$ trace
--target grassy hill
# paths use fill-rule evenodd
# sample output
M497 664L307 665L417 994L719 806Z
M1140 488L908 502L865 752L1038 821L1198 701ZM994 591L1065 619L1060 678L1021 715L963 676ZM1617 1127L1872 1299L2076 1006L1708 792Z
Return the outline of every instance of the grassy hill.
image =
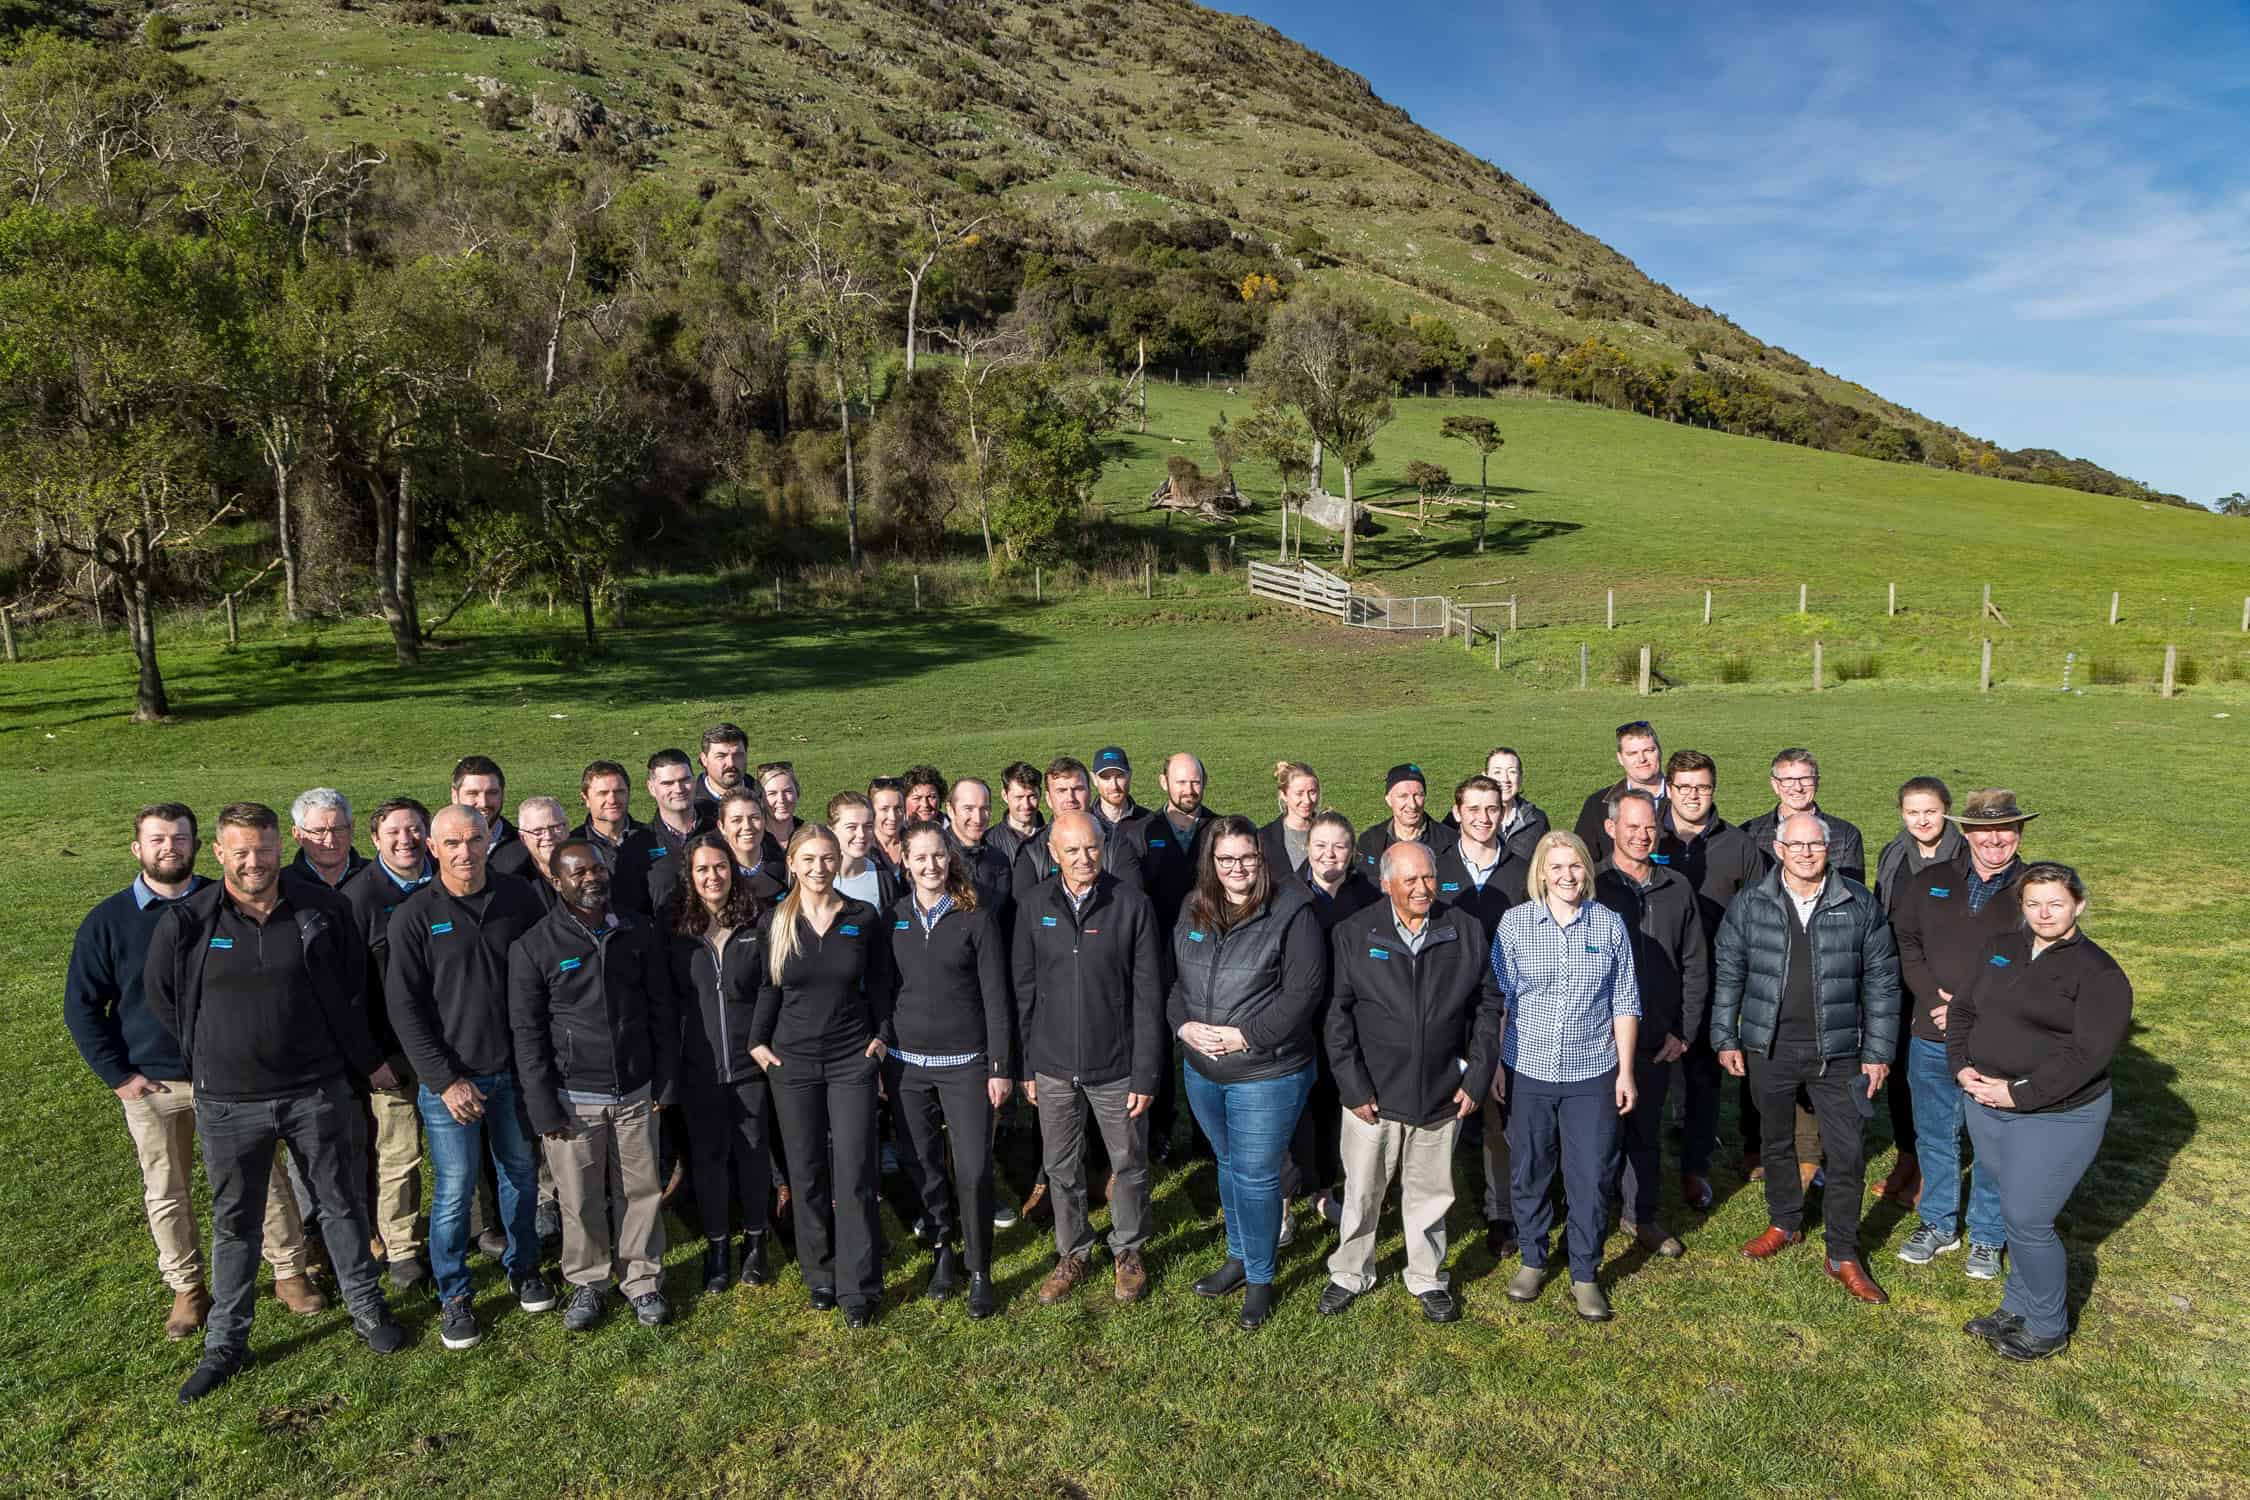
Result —
M1306 229L1325 237L1326 252L1303 257L1308 276L1349 286L1396 313L1438 313L1473 346L1492 336L1558 351L1595 338L1636 362L1750 378L1785 398L1809 397L1872 414L1945 450L1979 446L1961 432L1755 338L1717 311L1691 303L1555 213L1530 185L1419 127L1357 75L1260 23L1179 0L1055 5L941 4L928 0L766 0L730 5L601 0L452 5L427 0L179 0L164 10L186 29L180 56L252 112L301 124L322 141L426 142L474 154L550 159L558 149L544 109L591 95L607 118L602 144L656 170L718 186L806 179L881 216L903 215L935 192L958 192L1080 240L1115 219L1210 213L1280 247ZM522 117L510 129L487 128L488 94L503 94ZM129 2L109 12L107 29L124 32L140 12ZM2114 478L2086 465L2082 474L2109 488ZM2025 461L2059 470L2059 454Z

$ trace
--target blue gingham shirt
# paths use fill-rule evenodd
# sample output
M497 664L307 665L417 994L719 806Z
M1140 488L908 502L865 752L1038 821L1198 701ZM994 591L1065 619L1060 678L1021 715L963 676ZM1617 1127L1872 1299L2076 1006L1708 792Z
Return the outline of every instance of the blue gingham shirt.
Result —
M1536 900L1511 906L1502 917L1492 945L1491 962L1508 1005L1501 1061L1530 1079L1550 1083L1570 1083L1600 1076L1618 1065L1613 1019L1642 1015L1629 935L1619 915L1589 898L1567 928L1557 922L1545 902Z
M1980 913L1993 897L2005 889L2022 868L2020 860L2012 860L1988 880L1978 874L1972 861L1968 868L1966 886L1967 904L1970 913Z

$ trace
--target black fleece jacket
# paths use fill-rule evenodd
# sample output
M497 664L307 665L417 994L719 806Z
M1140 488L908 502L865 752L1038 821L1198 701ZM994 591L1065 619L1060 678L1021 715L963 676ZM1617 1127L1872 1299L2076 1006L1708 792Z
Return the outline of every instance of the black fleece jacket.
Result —
M1128 1079L1131 1092L1154 1095L1163 1066L1164 992L1154 907L1141 892L1104 871L1098 873L1082 909L1074 909L1060 876L1040 882L1018 908L1012 942L1012 971L1024 1076L1047 1075L1093 1086Z
M753 1023L753 1045L769 1046L785 1060L794 1057L833 1063L865 1052L868 1042L885 1034L896 987L890 972L889 922L867 903L846 897L825 934L817 933L801 915L796 918L797 952L786 961L778 984L772 979L770 967L762 973ZM769 925L769 935L784 915L778 907Z
M679 1031L671 974L661 937L647 919L630 913L612 912L615 923L599 938L560 902L511 947L509 959L510 1014L519 1083L534 1129L545 1135L567 1129L573 1115L562 1095L566 1091L624 1096L646 1087L659 1107L674 1103Z
M1710 955L1697 895L1684 876L1664 866L1651 864L1651 881L1645 891L1614 866L1614 857L1596 872L1594 898L1620 915L1630 937L1642 1009L1636 1052L1638 1059L1652 1059L1670 1035L1694 1042L1705 1024L1711 987Z
M462 1078L512 1072L515 1062L508 993L509 953L517 940L544 918L547 909L532 886L522 879L489 873L482 892L458 898L436 880L403 901L391 914L388 929L389 958L384 981L385 1007L394 1032L420 1084L439 1094Z
M884 1039L887 1045L928 1057L983 1053L991 1078L1014 1078L1013 1016L1008 974L1010 957L1006 937L997 913L981 904L974 911L948 910L931 929L925 930L911 890L891 906L888 936L895 994Z
M2009 1082L2015 1111L2029 1113L2061 1111L2087 1104L2111 1088L2110 1067L2131 1028L2133 994L2130 982L2110 954L2082 935L2056 942L2033 958L2029 931L2019 930L1988 941L1973 979L1957 993L1947 1020L1948 1068L1955 1073L1966 1066Z

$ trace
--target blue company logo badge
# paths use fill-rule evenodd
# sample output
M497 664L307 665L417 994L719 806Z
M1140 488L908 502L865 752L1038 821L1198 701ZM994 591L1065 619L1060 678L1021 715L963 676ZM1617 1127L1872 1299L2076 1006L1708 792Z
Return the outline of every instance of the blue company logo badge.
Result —
M1996 967L2005 967L2011 965L2011 960L2003 955L1994 954L1989 961L1990 965Z
M558 973L566 973L578 969L582 964L582 959L575 957L561 959L558 968Z
M894 922L894 930L909 930L910 926L910 922L904 919L899 919Z
M1439 888L1442 891L1451 893L1460 891L1461 887L1459 882L1443 882Z
M453 932L453 925L451 921L431 923L429 931L432 936L447 934Z
M1671 862L1670 856L1662 853L1652 853L1650 857L1651 863L1668 866Z
M1368 952L1369 958L1377 960L1388 961L1391 956L1389 950L1379 947L1369 947Z
M844 924L839 929L840 935L851 936L856 936L860 934L860 928L855 924Z
M1190 930L1187 935L1188 939L1193 942L1200 943L1206 941L1206 936L1202 931Z
M1057 919L1052 916L1041 916L1041 926L1051 928L1057 926Z
M649 858L653 860L665 857L668 853L668 846L652 846Z
M217 950L230 950L235 946L232 938L214 937L209 940L209 948Z
M1149 843L1151 848L1164 848L1169 846L1167 840L1159 838L1150 838Z
M1932 897L1941 899L1949 897L1951 893L1949 887L1932 887L1929 893Z
M1592 944L1585 944L1584 951L1589 954L1598 955L1603 951L1598 945Z

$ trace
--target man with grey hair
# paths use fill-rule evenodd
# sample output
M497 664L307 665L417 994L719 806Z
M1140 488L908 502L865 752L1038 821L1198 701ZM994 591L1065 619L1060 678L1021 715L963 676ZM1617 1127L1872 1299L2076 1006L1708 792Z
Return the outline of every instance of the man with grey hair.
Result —
M512 872L495 868L495 873L514 875L544 889L541 899L543 906L552 907L551 867L555 852L566 838L573 836L568 827L568 815L559 799L537 794L519 802L516 821L518 836L527 856L520 867ZM609 855L597 839L580 831L576 836L587 838L596 845L597 853Z
M1889 923L1871 891L1830 867L1831 825L1809 810L1781 818L1770 847L1774 868L1740 893L1721 924L1716 945L1711 1040L1723 1070L1747 1080L1760 1111L1769 1228L1741 1247L1744 1256L1763 1261L1802 1239L1803 1185L1794 1166L1793 1104L1800 1088L1812 1099L1827 1157L1824 1215L1827 1272L1861 1302L1889 1301L1862 1263L1859 1241L1864 1168L1862 1129L1895 1056L1900 1016L1899 962Z
M291 803L292 837L300 851L284 872L285 877L315 879L330 889L339 889L371 862L354 847L354 821L351 803L342 793L331 787L312 787L300 793Z
M1323 1315L1339 1315L1375 1284L1380 1212L1394 1175L1399 1179L1407 1258L1405 1284L1432 1323L1456 1322L1461 1308L1447 1286L1445 1217L1454 1199L1452 1158L1460 1121L1475 1112L1493 1077L1504 1001L1488 956L1491 935L1471 910L1438 902L1434 854L1420 842L1404 840L1382 850L1378 866L1387 900L1337 923L1332 933L1331 993L1324 1040L1344 1109L1340 1146L1345 1177L1339 1245L1328 1261L1330 1280L1316 1305Z

